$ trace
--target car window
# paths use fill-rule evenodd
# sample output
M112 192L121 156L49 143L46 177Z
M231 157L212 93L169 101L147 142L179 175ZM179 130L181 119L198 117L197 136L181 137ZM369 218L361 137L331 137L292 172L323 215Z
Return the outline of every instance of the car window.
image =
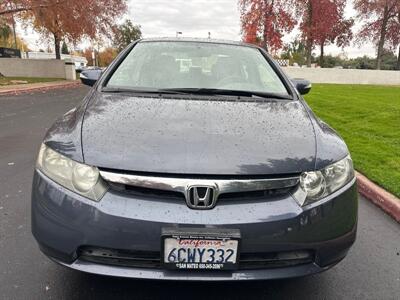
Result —
M287 90L279 77L262 54L259 49L245 46L210 43L188 42L176 42L164 41L157 42L142 42L136 45L119 66L108 81L107 86L112 87L131 88L135 89L146 88L164 89L169 88L202 88L223 89L288 94Z

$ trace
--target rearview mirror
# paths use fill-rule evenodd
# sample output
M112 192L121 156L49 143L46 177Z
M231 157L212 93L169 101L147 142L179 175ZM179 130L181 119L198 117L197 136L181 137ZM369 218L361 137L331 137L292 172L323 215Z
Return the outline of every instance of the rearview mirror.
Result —
M305 79L292 79L292 83L293 83L295 87L301 95L305 95L309 93L311 91L312 85L310 81Z
M100 69L89 69L85 70L80 73L80 78L82 83L89 86L93 86L97 81L100 77L102 73L102 69L98 68Z

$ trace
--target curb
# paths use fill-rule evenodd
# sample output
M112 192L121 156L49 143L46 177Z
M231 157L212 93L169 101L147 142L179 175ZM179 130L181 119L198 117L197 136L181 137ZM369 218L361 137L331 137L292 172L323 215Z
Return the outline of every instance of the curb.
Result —
M62 83L58 82L42 84L31 86L33 85L24 86L20 86L16 88L4 89L0 89L0 96L7 95L19 95L19 94L32 92L39 91L45 91L49 90L67 88L81 85L80 81L74 81L72 82L68 82Z
M358 188L359 193L379 207L387 213L398 222L400 223L400 201L397 197L378 186L366 177L360 173L356 172Z

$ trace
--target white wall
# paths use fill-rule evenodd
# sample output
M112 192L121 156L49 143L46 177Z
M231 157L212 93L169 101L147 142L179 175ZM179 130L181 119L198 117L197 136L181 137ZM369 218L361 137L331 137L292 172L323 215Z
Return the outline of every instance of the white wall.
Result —
M31 52L23 52L23 58L34 59L56 59L56 57L55 53L37 52L29 51ZM85 66L86 66L88 62L86 58L82 56L78 56L72 55L61 54L61 60L68 60L74 62L76 66L81 66L81 62Z
M12 77L31 77L54 78L66 78L65 62L61 60L37 59L31 59L9 58L0 58L0 73L5 76Z
M283 67L283 69L290 78L302 78L310 80L313 83L325 83L348 84L361 84L384 85L400 85L400 71L365 70L351 69L344 69L312 68Z

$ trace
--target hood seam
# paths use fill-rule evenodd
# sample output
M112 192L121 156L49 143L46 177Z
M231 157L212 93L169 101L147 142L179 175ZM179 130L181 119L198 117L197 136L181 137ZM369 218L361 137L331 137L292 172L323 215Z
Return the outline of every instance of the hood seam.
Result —
M310 122L312 126L314 135L315 146L314 165L314 171L316 170L317 164L318 145L317 136L315 128L314 119L316 118L312 118L311 111L303 98L300 98L299 101L302 105L306 111Z

